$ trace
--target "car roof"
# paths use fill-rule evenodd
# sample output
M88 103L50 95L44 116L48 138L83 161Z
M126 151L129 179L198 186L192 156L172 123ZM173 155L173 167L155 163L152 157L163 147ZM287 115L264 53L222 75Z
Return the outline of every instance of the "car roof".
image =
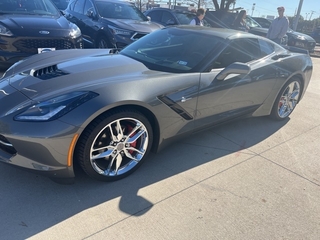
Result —
M172 12L185 13L190 14L194 14L195 16L195 13L190 11L178 9L172 9L161 7L158 7L154 8L146 10L146 12L156 11L158 10Z
M183 29L189 31L200 31L204 33L224 39L228 39L245 38L250 38L265 39L265 38L245 32L231 29L223 28L217 28L205 27L190 25L174 25L176 26L171 26L166 28L172 28Z

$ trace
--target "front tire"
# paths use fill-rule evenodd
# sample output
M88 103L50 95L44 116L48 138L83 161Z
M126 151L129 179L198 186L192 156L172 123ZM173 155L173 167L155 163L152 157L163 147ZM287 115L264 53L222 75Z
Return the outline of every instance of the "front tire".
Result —
M139 111L124 109L110 112L96 119L89 125L81 136L77 145L75 155L84 171L92 178L103 181L113 181L121 179L127 176L133 172L142 164L149 152L152 144L153 137L152 128L148 120Z
M276 99L271 113L271 117L276 120L283 120L287 118L293 111L297 104L300 98L301 94L301 82L298 78L294 78L290 80L284 85Z
M109 41L106 37L102 36L97 39L96 47L99 48L103 49L106 48L114 48L112 47L111 46L111 45Z

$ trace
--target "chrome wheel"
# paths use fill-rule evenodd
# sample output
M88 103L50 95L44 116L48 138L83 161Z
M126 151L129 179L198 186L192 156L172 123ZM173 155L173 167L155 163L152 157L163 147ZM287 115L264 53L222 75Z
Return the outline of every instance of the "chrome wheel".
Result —
M114 176L123 174L129 171L135 167L143 157L146 152L148 145L148 132L143 123L136 119L130 118L121 118L123 119L118 119L110 123L98 133L91 147L90 156L90 161L93 168L98 174L108 176Z
M293 110L295 107L299 99L300 93L300 83L297 81L293 81L287 86L283 92L278 105L278 114L280 118L285 118L290 115Z
M293 111L297 104L300 98L301 92L301 82L299 79L295 78L288 81L281 90L277 98L276 99L272 110L271 117L275 119L276 120L283 120L287 118Z
M74 160L79 162L84 171L91 177L103 181L114 181L125 177L133 172L141 165L151 149L153 138L153 133L151 125L147 118L139 112L131 109L118 109L104 114L95 119L85 130L80 137L75 150Z

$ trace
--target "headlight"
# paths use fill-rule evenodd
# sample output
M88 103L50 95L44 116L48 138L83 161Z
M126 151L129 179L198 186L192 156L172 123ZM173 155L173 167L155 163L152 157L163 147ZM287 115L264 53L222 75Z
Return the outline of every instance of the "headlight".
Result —
M133 32L128 30L118 28L108 25L109 29L111 30L113 34L118 35L122 35L129 36L133 34Z
M73 92L67 94L56 97L49 100L38 103L28 107L24 112L14 117L14 120L19 121L49 121L57 119L71 111L82 104L99 95L92 92Z
M306 36L300 35L295 35L294 38L297 39L302 40L306 40L305 37Z
M1 24L0 25L0 35L11 36L13 35L11 31L7 28Z
M77 38L81 36L81 31L78 26L72 23L70 23L71 30L70 32L70 36L73 38Z

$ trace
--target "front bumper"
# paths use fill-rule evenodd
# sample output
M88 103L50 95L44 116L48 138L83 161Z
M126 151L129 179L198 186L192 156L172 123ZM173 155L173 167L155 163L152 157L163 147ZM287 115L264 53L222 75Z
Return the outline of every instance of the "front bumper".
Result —
M72 162L68 161L69 148L72 147L71 143L78 129L78 128L62 122L60 121L56 121L40 123L7 121L3 117L0 121L0 161L32 171L50 178L59 180L66 179L72 179L75 177Z
M288 45L291 46L297 47L300 48L305 49L312 53L312 51L313 53L316 45L316 42L314 41L307 41L296 39L291 39L288 41Z

